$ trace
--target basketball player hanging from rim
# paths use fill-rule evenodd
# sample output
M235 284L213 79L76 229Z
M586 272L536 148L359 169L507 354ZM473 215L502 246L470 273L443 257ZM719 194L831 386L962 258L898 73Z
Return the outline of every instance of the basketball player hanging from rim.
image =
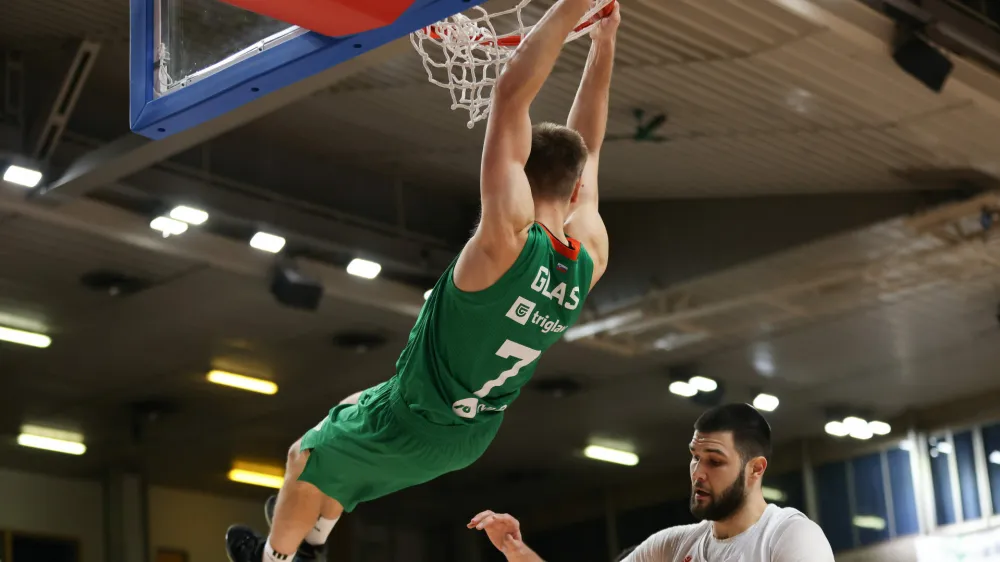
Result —
M475 233L432 290L397 362L395 376L344 401L289 449L284 485L265 510L272 530L266 539L243 525L233 525L226 533L227 552L231 562L271 562L322 557L322 547L338 518L356 505L466 467L480 457L496 435L507 408L534 371L539 358L577 319L591 288L604 273L608 260L608 235L598 211L598 157L605 131L609 88L619 16L617 9L593 28L590 56L566 127L546 123L532 127L528 109L555 64L565 39L591 6L591 0L560 0L546 13L514 54L494 89L481 164L482 215Z

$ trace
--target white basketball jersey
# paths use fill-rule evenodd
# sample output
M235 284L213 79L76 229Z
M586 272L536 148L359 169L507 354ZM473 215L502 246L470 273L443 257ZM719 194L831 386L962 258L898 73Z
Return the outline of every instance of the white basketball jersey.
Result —
M771 562L779 559L783 562L833 562L834 558L828 541L820 528L799 511L791 508L781 508L769 503L758 522L740 534L723 540L714 538L711 521L703 521L697 524L668 528L653 535L644 541L624 562Z

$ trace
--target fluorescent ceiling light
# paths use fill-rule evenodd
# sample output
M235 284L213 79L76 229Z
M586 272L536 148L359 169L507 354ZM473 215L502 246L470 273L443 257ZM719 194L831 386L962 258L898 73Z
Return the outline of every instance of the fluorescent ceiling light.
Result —
M584 455L590 459L613 463L628 466L635 466L639 460L638 456L634 453L596 445L590 445L584 449Z
M429 299L433 292L433 289L428 289L423 295L423 297L425 301Z
M202 225L208 220L209 214L202 210L186 206L177 206L169 214L170 218L193 225Z
M22 446L67 454L80 455L85 454L86 448L83 442L83 436L77 433L64 431L32 425L23 425L16 442Z
M46 335L9 328L4 327L0 327L0 341L2 341L39 348L48 348L51 344L51 338Z
M872 421L868 423L868 427L873 434L882 436L891 433L891 426L887 423L879 421Z
M694 386L687 382L683 381L674 381L669 386L669 391L676 395L684 397L690 397L695 395L698 391Z
M160 232L165 238L174 235L178 235L182 234L188 230L188 226L186 223L167 217L161 216L151 221L150 226L151 228Z
M861 440L867 440L872 438L874 434L870 428L866 425L864 426L851 429L849 433L850 437L855 438Z
M779 404L779 399L771 394L761 393L754 398L753 405L756 409L769 412L775 410Z
M869 515L858 515L853 518L853 524L855 527L879 531L885 530L886 526L886 520L881 517Z
M259 250L272 253L278 253L284 248L286 241L283 237L263 232L257 232L250 241L250 246Z
M694 376L687 382L697 390L703 392L714 392L718 387L717 382L709 378L701 376Z
M207 374L208 381L216 384L253 392L270 395L276 394L278 390L278 386L273 382L219 370L213 370Z
M848 435L850 431L842 422L838 421L831 421L826 424L824 430L829 434L833 436L839 437L843 437Z
M358 258L354 258L347 266L347 273L367 279L373 279L378 276L381 270L381 265L375 262Z
M779 489L765 486L762 486L761 490L764 498L769 501L780 502L785 502L787 499L787 494L783 491Z
M850 416L843 419L843 423L846 428L850 431L859 430L868 430L868 424L866 420L854 416Z
M280 489L282 487L284 480L283 470L277 467L250 463L235 462L232 469L228 473L229 480L240 483L276 489Z
M36 187L40 182L43 174L39 171L15 165L10 165L6 170L3 177L4 181L30 188Z

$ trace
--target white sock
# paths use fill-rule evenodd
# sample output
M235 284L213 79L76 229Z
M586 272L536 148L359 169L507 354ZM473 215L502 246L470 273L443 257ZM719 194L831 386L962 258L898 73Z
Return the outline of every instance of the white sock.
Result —
M264 548L264 550L262 562L290 562L294 559L294 554L283 554L279 553L272 548L269 537Z
M320 517L313 528L305 538L306 542L311 545L318 546L325 544L338 519L329 519Z

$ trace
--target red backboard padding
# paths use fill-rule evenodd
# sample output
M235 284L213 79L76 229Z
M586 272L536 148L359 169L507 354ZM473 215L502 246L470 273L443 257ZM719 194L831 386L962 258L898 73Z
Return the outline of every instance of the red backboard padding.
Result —
M221 0L235 6L329 36L338 37L356 34L379 28L393 23L413 4L414 0Z

